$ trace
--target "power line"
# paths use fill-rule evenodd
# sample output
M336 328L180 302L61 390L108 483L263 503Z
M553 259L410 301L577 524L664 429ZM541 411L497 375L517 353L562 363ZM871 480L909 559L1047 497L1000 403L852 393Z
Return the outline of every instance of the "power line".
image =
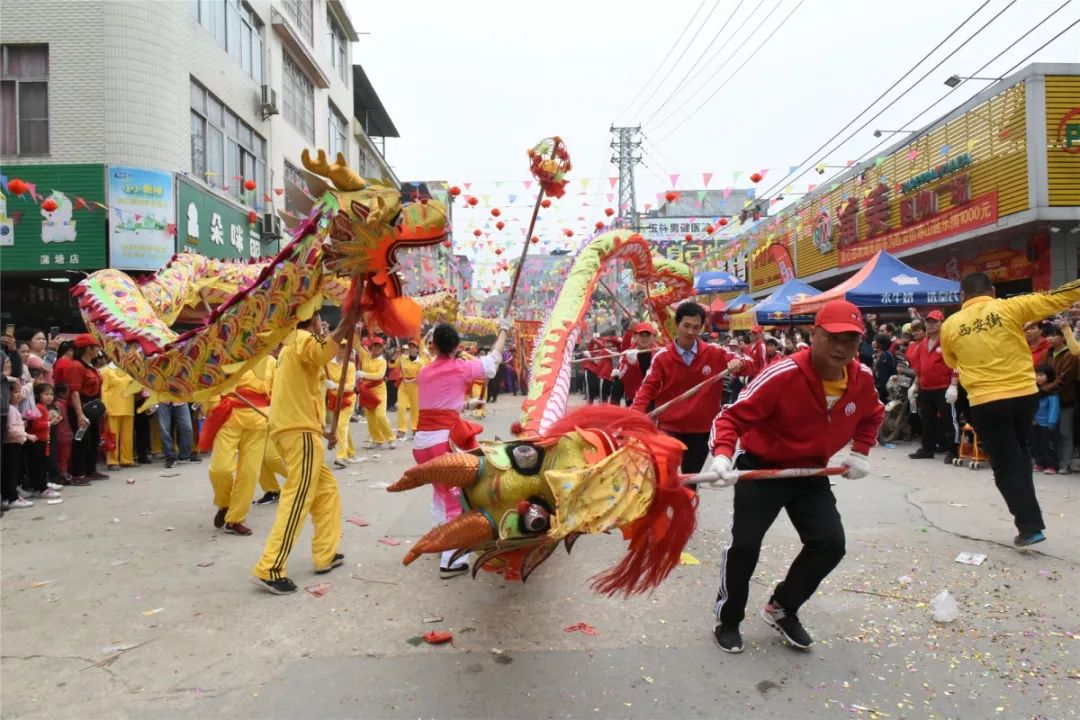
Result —
M695 19L707 0L702 0L676 40L669 49L660 63L655 69L649 78L626 107L615 117L618 118L624 115L630 108L634 106L637 100L648 87L667 61L693 23Z
M1062 9L1070 4L1071 0L1066 0L1014 41L1006 45L1004 49L975 71L976 75L997 60L1049 20ZM1079 17L1034 51L1030 53L1004 73L1001 77L1006 77L1032 57L1080 23ZM915 123L932 109L941 103L961 86L957 85L947 91L937 100L926 107L902 125L906 126ZM887 137L861 155L854 163L854 165L872 155L892 139ZM930 129L954 111L950 110L923 126ZM832 182L848 171L846 168L829 177L820 184L824 186ZM793 181L805 174L809 168L793 178ZM769 199L763 196L762 201Z
M746 0L740 0L736 6L709 43L702 51L696 60L691 64L686 73L668 96L653 112L644 122L649 123L684 86L690 76L699 65L701 60L716 43L721 35L742 6ZM743 22L743 26L762 4L764 0L760 0L757 6ZM725 47L721 45L717 53ZM732 35L737 35L738 29ZM711 62L713 57L706 62Z
M692 117L709 103L739 72L776 34L787 22L806 0L800 0L795 6L780 22L773 30L715 91L691 112L684 117L682 121L662 137L660 141L664 140L680 128ZM765 20L779 7L783 0L779 0L776 6L770 11Z
M925 62L989 4L989 0L986 0L948 34L938 44L911 67L887 89L883 92L862 110L849 122L800 162L796 167L801 167L812 159L846 130L858 121L864 114L868 112L889 93L894 89L918 68L921 64ZM767 196L778 187L783 187L785 183L794 173L789 171L781 180L772 186L762 196ZM934 70L961 48L963 43L934 67L930 72ZM893 104L918 84L919 80L894 100ZM1001 11L1007 10L1009 5ZM994 21L996 15L990 22ZM871 120L876 119L876 115ZM973 35L968 42L975 36Z

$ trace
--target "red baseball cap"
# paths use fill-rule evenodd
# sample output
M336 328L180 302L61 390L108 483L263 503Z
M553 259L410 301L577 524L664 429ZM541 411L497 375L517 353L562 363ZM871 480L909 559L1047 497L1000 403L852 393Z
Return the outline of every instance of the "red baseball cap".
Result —
M944 321L945 317L942 311L938 309L934 309L929 312L926 316L928 320Z
M76 335L73 342L74 347L79 348L84 348L88 347L99 346L100 344L93 336L87 333Z
M831 300L819 310L815 317L815 326L820 327L830 333L837 333L854 332L862 335L865 331L861 311L853 304L845 300Z
M753 333L763 333L764 331L762 326L760 325L753 325L750 331Z
M647 322L640 322L633 327L633 334L644 333L655 333L653 326Z
M378 344L379 345L385 345L385 342L383 338L377 335L371 336L368 339L371 346Z

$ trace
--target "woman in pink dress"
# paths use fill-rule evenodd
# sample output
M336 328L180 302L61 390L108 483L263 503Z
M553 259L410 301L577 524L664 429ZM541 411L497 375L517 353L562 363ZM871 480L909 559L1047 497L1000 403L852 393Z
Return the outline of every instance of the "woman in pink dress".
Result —
M482 431L482 427L461 417L466 390L473 381L494 377L501 361L508 330L512 325L511 318L504 318L500 323L500 332L489 354L473 360L462 360L455 357L461 338L454 326L443 323L433 328L431 344L434 348L434 359L419 371L418 378L419 411L418 426L413 442L413 456L418 465L452 451L451 444L458 449L471 449L477 447L476 436ZM440 525L453 519L461 514L460 489L433 485L432 517L434 525ZM445 578L465 572L468 568L468 560L461 560L452 567L449 562L454 550L443 552L440 564L440 574Z

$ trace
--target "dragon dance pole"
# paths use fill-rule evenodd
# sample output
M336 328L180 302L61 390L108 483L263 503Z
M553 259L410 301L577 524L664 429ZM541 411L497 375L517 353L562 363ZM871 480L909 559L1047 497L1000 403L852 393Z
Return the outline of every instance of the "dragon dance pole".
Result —
M655 419L664 411L673 405L690 397L706 387L728 376L728 370L724 371L712 376L682 393L678 396L654 409L648 413L648 417Z
M792 478L826 476L833 476L843 474L847 469L843 467L828 467L824 468L800 468L762 469L739 471L738 481L774 478ZM708 472L686 475L679 475L679 482L685 485L711 482L719 478L716 473Z
M513 277L505 307L502 315L505 317L509 316L518 285L519 281L528 252L539 211L545 192L541 184L528 229L526 234L521 255Z
M329 433L327 437L329 450L334 449L337 443L337 429L343 403L348 366L352 359L352 353L354 344L354 340L357 334L355 326L347 337L346 346L345 360L342 364L342 369L338 384L338 398L333 415ZM356 281L358 284L359 276Z

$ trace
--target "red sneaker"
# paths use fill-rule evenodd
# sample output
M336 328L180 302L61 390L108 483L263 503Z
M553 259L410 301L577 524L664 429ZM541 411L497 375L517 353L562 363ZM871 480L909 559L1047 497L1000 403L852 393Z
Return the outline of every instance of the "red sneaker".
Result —
M252 534L252 530L241 523L227 523L225 526L225 533L234 534L244 536L248 536Z

